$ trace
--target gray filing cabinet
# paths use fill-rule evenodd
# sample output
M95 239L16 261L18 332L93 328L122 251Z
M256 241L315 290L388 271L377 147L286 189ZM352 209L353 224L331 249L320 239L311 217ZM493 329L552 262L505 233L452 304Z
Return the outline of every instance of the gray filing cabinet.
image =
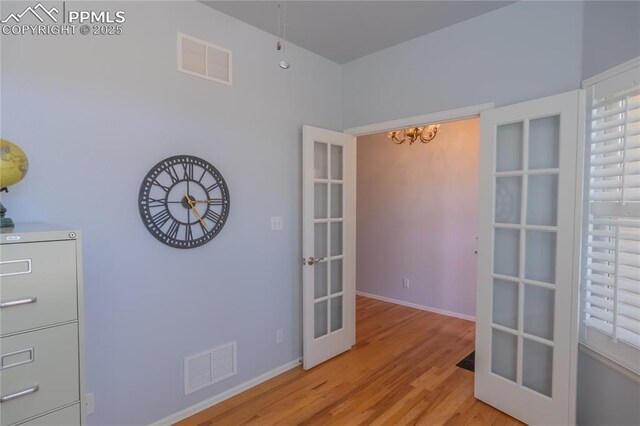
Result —
M0 229L0 425L77 425L86 423L84 400L83 302L81 236L79 231L34 223L17 224L13 229Z

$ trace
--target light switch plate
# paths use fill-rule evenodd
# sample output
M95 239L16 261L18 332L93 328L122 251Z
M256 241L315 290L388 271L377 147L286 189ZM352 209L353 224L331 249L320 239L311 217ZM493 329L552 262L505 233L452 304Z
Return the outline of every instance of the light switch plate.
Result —
M85 398L86 414L89 415L94 413L95 411L95 401L93 392L86 394Z
M281 216L275 216L271 217L271 230L274 231L279 231L283 229L283 217Z

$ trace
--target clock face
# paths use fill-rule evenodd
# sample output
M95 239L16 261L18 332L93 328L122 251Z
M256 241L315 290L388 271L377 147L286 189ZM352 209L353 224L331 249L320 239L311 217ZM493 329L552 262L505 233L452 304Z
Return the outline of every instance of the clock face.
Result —
M177 248L192 248L200 246L210 241L220 232L226 221L230 206L229 191L223 178L216 168L206 161L194 156L180 155L167 158L154 166L144 178L139 193L139 209L142 220L151 234L164 244Z

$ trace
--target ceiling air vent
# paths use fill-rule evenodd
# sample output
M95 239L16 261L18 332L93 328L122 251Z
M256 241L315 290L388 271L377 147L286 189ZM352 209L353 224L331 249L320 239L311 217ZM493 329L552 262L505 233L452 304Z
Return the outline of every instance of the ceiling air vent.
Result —
M232 52L228 50L214 45L182 33L178 33L178 71L225 84L232 85Z
M236 346L236 342L231 342L213 349L184 358L184 377L185 395L189 394L230 377L237 373Z

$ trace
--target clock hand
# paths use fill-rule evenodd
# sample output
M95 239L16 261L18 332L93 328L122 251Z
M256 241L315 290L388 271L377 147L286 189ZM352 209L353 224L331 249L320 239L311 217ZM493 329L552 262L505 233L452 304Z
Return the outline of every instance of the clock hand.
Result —
M209 204L217 202L222 202L222 199L209 199L205 200L192 200L192 203L197 204L195 203L200 203Z
M195 207L196 203L195 204L195 200L191 200L188 194L189 193L185 193L185 198L191 209L198 220L203 227L208 231L206 224Z
M192 207L191 209L199 221L202 226L208 231L206 224L200 215L195 207Z
M195 201L190 199L188 193L185 193L185 197L194 214L202 226L208 231L206 224L195 207L196 204Z

